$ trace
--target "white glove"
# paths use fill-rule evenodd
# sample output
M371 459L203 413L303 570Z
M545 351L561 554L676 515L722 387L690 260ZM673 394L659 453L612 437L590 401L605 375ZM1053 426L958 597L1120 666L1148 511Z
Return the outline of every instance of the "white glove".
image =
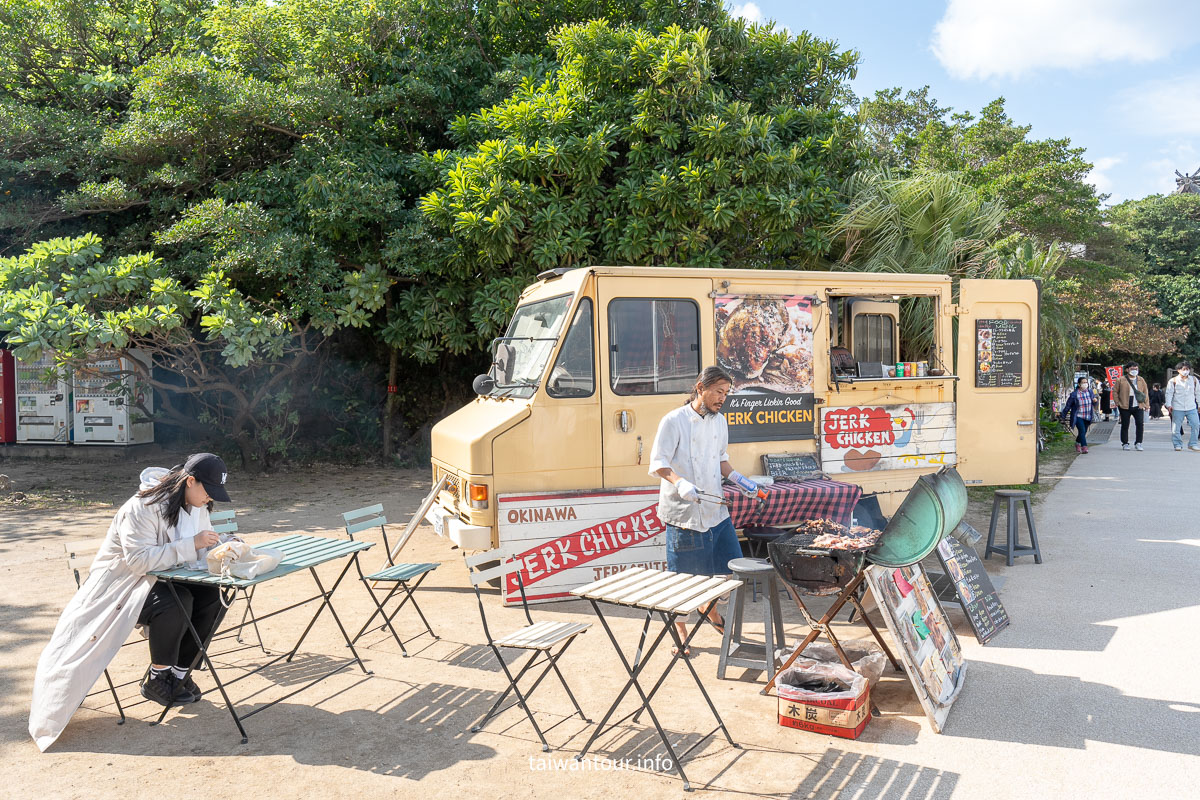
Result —
M700 503L700 497L698 488L688 480L681 478L675 483L675 488L682 499L694 503Z
M728 476L728 480L736 485L748 496L752 497L758 494L759 487L757 483L734 470Z

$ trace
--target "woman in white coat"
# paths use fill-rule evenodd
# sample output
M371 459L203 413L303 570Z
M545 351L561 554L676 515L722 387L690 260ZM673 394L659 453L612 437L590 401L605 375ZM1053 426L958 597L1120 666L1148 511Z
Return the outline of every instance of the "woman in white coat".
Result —
M210 529L209 513L214 500L228 502L225 464L217 455L199 452L169 471L157 467L142 471L140 490L119 509L91 566L88 578L66 607L37 665L28 731L44 752L56 739L136 625L144 624L150 641L151 665L141 683L142 695L163 705L197 701L201 693L190 678L184 683L180 680L199 652L187 628L187 619L167 588L146 573L198 560L198 552L219 543L218 535ZM180 599L201 637L205 638L218 624L223 611L217 587L178 586Z

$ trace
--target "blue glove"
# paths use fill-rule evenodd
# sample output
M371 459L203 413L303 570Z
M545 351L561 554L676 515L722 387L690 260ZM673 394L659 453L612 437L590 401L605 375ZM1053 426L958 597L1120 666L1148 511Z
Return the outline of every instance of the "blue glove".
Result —
M736 485L748 496L752 497L757 495L759 488L758 484L735 470L728 475L728 480Z

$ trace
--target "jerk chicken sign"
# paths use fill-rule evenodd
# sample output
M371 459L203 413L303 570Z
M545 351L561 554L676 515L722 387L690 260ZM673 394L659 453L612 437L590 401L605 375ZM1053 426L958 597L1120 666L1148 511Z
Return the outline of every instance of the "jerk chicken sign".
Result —
M803 296L755 297L725 295L715 298L717 344L716 353L718 363L730 372L734 379L732 390L722 410L727 419L730 443L814 439L813 346L811 298Z
M821 458L823 470L830 474L898 469L936 468L957 463L956 449L955 407L953 403L927 403L898 406L872 406L823 409L821 417Z

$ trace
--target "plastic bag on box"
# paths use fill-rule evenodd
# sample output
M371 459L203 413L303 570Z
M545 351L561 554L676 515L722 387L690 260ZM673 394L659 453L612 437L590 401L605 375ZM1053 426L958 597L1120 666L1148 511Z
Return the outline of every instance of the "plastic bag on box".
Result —
M861 675L838 664L798 660L793 666L781 672L776 683L776 690L779 697L789 701L804 702L848 700L852 701L862 695L868 687L867 680ZM845 687L843 691L833 692L811 692L795 685L814 678L819 678L835 682Z
M882 676L887 664L886 656L878 646L868 641L854 640L841 643L844 651L855 671L867 679L870 687L874 687ZM812 642L803 652L797 661L812 662L843 666L832 645L824 642ZM782 661L790 657L792 651L780 650L776 656Z

